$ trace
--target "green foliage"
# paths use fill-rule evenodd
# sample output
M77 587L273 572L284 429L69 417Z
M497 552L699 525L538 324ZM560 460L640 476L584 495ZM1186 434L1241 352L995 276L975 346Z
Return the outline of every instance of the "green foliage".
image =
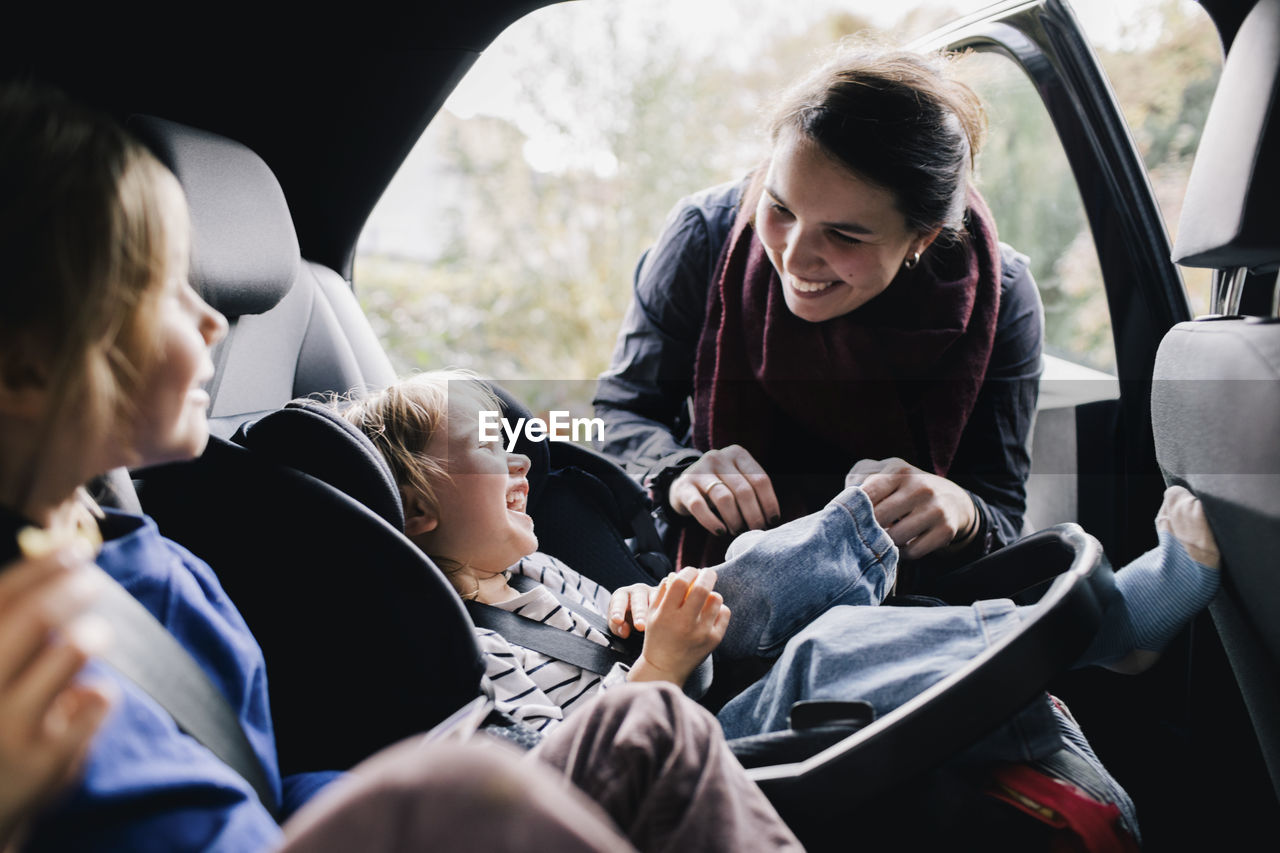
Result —
M981 96L988 112L989 131L979 159L977 183L996 219L1001 239L1030 257L1032 273L1038 283L1045 309L1046 351L1103 370L1114 370L1109 320L1097 262L1075 179L1038 94L1020 70L1004 56L983 54L967 57L960 74Z

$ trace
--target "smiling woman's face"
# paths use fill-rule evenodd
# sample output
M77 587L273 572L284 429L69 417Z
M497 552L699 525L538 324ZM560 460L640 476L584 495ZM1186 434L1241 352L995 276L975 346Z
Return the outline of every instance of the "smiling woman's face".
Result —
M783 131L774 147L756 214L756 231L781 279L785 304L794 315L810 322L821 322L853 311L884 291L907 259L926 248L933 238L909 229L891 191L862 180L836 162L808 137L794 130Z

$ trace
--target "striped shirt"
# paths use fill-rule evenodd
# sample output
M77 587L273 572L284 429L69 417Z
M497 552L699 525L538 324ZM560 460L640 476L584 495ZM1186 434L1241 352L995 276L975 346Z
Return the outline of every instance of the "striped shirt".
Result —
M491 629L475 628L478 644L486 659L486 674L497 707L540 731L548 731L599 690L626 680L629 667L617 663L604 677L510 642ZM510 600L492 605L589 639L602 645L609 645L606 637L578 614L567 608L552 594L551 589L605 616L611 593L550 555L535 551L511 568L511 574L521 574L538 581L541 585Z

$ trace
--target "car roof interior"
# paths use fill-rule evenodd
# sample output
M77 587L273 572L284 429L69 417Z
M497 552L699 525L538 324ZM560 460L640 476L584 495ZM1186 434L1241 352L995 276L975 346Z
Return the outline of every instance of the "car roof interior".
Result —
M237 140L262 157L280 181L293 214L302 256L349 276L359 232L388 182L452 89L482 51L507 25L548 2L544 0L490 0L464 4L409 4L368 10L371 19L361 22L355 9L344 11L343 42L355 31L413 33L413 49L351 50L332 57L317 53L311 44L270 49L179 53L168 48L138 45L130 51L99 37L93 44L7 45L0 63L0 78L28 78L52 83L78 99L125 119L134 114L159 116ZM51 16L44 24L53 32L61 25Z

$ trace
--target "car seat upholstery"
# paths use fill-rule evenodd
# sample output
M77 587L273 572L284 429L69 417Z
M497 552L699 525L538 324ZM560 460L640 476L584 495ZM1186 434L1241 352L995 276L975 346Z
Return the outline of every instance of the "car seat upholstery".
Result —
M1168 481L1186 485L1201 498L1223 555L1224 587L1209 609L1249 712L1276 796L1280 798L1280 569L1276 555L1280 553L1280 319L1238 315L1246 276L1273 272L1280 264L1280 237L1275 212L1280 193L1280 113L1274 108L1280 93L1280 0L1260 0L1246 17L1231 46L1191 173L1174 258L1184 265L1210 267L1219 273L1212 315L1175 326L1164 338L1157 358L1152 395L1152 411L1158 461ZM1275 315L1276 292L1269 301Z
M191 281L204 298L227 317L230 331L214 352L216 372L209 389L211 429L215 435L227 437L247 418L273 410L298 397L379 387L393 381L395 372L346 282L334 271L301 258L291 215L282 189L265 162L245 146L221 136L156 117L134 115L127 124L177 176L187 196L193 228Z

